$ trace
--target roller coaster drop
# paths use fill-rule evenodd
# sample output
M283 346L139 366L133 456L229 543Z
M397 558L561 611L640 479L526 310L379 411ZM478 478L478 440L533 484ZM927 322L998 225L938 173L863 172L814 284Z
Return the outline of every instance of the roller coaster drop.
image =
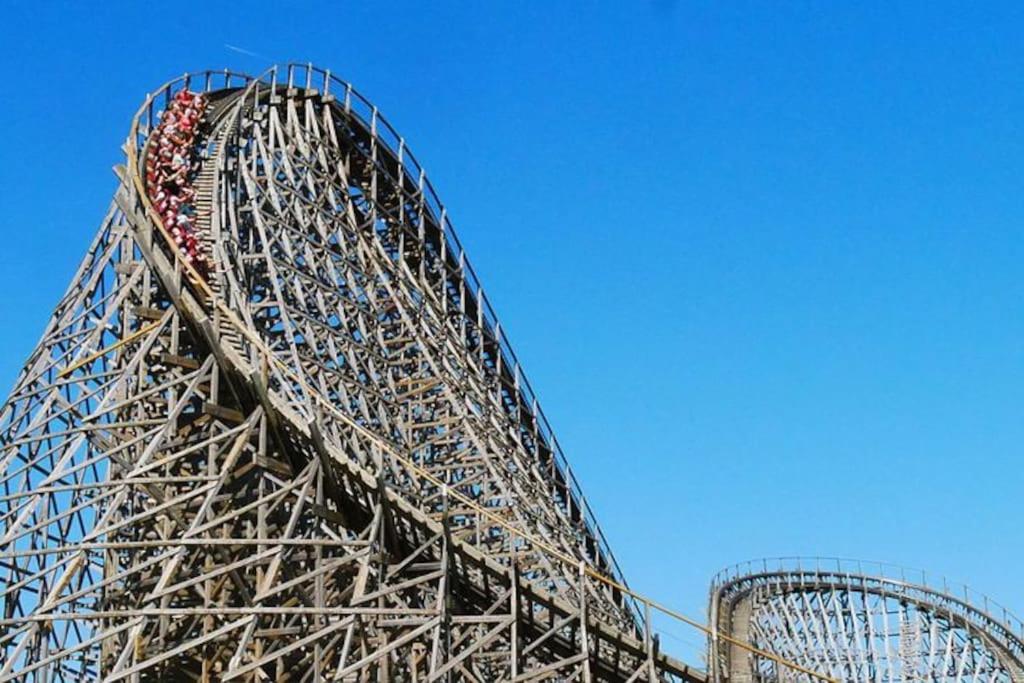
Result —
M186 75L151 94L133 120L115 201L0 414L0 680L589 681L706 681L709 675L663 653L651 619L656 612L693 622L629 590L430 183L403 141L370 103L327 71L291 65L254 78L223 71ZM710 640L711 675L719 679L856 677L823 655L804 655L782 637L790 626L760 612L770 580L752 579L715 594ZM960 668L985 680L1012 680L1018 649L977 636L978 668Z

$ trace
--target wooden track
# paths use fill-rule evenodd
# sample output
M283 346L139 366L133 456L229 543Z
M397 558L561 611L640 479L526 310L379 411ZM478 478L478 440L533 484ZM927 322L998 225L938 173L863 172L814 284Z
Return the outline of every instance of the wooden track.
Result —
M437 196L405 142L367 100L326 70L291 65L254 77L224 72L185 75L150 95L132 122L113 204L0 413L0 681L165 680L232 681L707 681L710 676L661 651L652 612L706 632L713 680L1020 681L1024 632L1018 623L939 592L843 572L751 571L723 575L713 585L709 628L630 590ZM185 263L147 198L143 167L159 114L180 89L206 92L209 99L199 143L195 231L211 269L200 274ZM918 620L898 637L842 638L846 625L894 617ZM919 648L946 639L942 657Z
M1024 625L991 599L924 573L882 564L830 558L784 558L753 562L723 571L712 583L711 611L720 631L750 641L762 649L841 680L1019 683L1024 680ZM779 678L777 663L731 646L728 642L717 642L711 650L716 680L738 682Z
M308 67L271 72L263 77L200 74L173 81L151 96L133 123L116 201L0 414L0 680L235 680L704 681L703 674L663 654L625 584L436 197L404 144L369 104L329 74ZM210 92L217 110L209 113L208 157L198 176L204 245L216 267L206 278L185 267L152 214L138 169L161 102L182 87Z

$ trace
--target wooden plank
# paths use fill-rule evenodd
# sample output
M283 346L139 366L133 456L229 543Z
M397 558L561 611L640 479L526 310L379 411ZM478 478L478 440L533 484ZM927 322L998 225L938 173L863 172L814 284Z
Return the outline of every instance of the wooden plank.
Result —
M132 309L133 314L138 317L153 320L159 320L165 313L165 311L156 308L144 306L134 306Z
M198 361L194 359L178 355L164 353L159 356L160 361L164 363L174 365L192 370L198 369L200 365Z
M257 466L285 477L290 477L294 475L291 467L288 463L266 456L258 455L254 458Z
M215 418L230 422L239 423L243 422L245 417L242 413L236 410L228 408L209 402L204 402L203 407L203 412Z
M344 524L346 520L340 513L320 504L314 504L309 507L314 514L327 520L339 524Z

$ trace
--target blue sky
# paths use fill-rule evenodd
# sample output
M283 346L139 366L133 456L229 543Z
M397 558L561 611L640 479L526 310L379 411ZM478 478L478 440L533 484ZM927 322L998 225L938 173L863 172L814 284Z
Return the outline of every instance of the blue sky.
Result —
M0 277L8 296L1 300L0 382L9 387L69 280L109 202L130 117L148 90L187 70L228 67L256 72L274 61L314 61L356 84L403 133L442 197L633 586L692 613L703 613L708 579L719 567L748 558L787 554L841 555L920 566L965 582L1023 613L1021 508L1024 376L1022 299L1024 50L1021 5L993 3L693 3L663 2L325 3L322 7L250 1L243 14L181 2L171 11L140 4L25 4L8 8L0 54L8 65L7 94L0 112L3 141Z

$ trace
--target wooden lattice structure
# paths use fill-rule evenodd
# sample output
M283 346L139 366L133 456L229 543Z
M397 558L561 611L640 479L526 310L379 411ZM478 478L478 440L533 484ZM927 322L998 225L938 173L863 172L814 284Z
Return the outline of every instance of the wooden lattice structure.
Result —
M1024 682L1024 623L986 596L925 573L883 564L828 558L783 558L750 562L722 571L713 581L710 602L711 618L721 633L754 645L762 651L839 680L881 683L943 682L1012 683ZM779 666L773 659L713 637L710 643L710 661L715 681L741 683L807 680L802 673Z
M133 120L114 202L0 414L0 681L164 680L417 681L706 681L710 677L662 652L652 625L652 610L709 632L711 679L880 679L869 666L848 668L806 628L789 641L782 617L806 602L808 580L816 582L818 612L803 611L800 624L842 624L836 577L825 594L822 574L800 578L729 574L714 584L710 629L629 590L438 198L401 137L351 86L312 66L289 66L255 78L223 71L186 75L150 94ZM923 628L948 623L949 642L976 656L975 681L1017 680L1005 656L1020 644L1007 626L925 609L920 601L887 666L911 673ZM202 122L186 136L169 130L168 110L201 103ZM861 590L868 614L891 596ZM168 135L188 150L161 147ZM172 192L165 186L167 173L180 176Z
M225 72L186 75L153 93L134 118L115 200L0 415L0 681L158 680L517 681L533 680L704 681L704 675L660 652L642 605L631 596L441 205L413 155L372 105L328 72L303 66L273 69L258 79ZM208 268L190 267L154 209L144 170L160 112L180 90L204 93L208 104L196 144L194 232Z

